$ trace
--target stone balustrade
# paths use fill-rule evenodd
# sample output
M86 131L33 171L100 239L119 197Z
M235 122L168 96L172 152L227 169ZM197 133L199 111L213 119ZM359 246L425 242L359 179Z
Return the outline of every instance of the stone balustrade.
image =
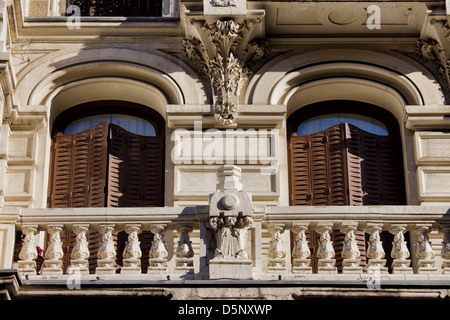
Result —
M366 259L367 267L367 273L376 273L387 274L389 268L392 274L448 274L449 259L450 255L449 216L445 207L409 206L378 206L356 207L326 206L322 207L268 207L266 211L263 224L270 228L276 227L280 233L290 229L296 237L292 250L292 273L311 273L311 254L306 235L307 231L316 231L320 236L317 249L318 265L317 273L337 273L336 262L336 256L330 235L334 231L341 231L345 236L340 254L342 259L342 273L359 274L363 272L360 266L361 259ZM355 230L363 230L366 235L365 250L365 255L362 257L355 238ZM385 252L380 235L383 231L393 235L391 252ZM442 241L441 252L435 252L430 244L429 235L432 230ZM436 255L440 255L442 269L437 269L436 264ZM271 244L275 244L280 240L272 233ZM391 266L386 265L388 255L392 259ZM408 239L404 236L407 231L410 235ZM415 267L411 267L414 259ZM285 262L276 261L281 265Z
M331 206L327 207L276 207L254 208L252 222L248 232L255 249L233 262L239 264L240 258L254 267L246 277L253 279L269 279L275 275L306 278L315 274L356 275L376 273L412 275L421 274L450 275L450 219L446 208L438 206L388 206L362 207ZM210 244L214 238L207 206L184 208L90 208L54 209L18 209L15 225L23 234L22 246L16 262L21 274L35 277L56 276L78 272L83 275L89 275L88 260L90 254L87 234L91 232L100 232L101 241L97 254L96 275L113 275L120 276L139 275L154 278L181 276L197 279L209 279L207 271L214 258L214 248ZM75 238L70 254L70 263L64 270L62 261L63 255L61 236L65 231L72 231ZM149 231L154 235L148 254L148 267L145 273L141 265L143 250L138 235L144 231ZM40 231L47 231L43 268L36 269L36 237ZM121 268L117 270L117 254L112 235L119 231L124 231L128 237L123 247ZM318 236L317 259L317 270L313 270L311 263L312 254L307 234L313 230ZM339 254L335 252L331 235L337 230L344 235L342 249ZM362 230L366 233L365 254L361 255L355 236L356 230ZM392 248L389 253L385 251L380 235L386 231L392 234ZM439 252L430 245L429 235L432 231L434 239L440 237ZM174 243L168 247L164 236L169 233L178 235L171 238ZM339 272L336 264L337 258L342 258L342 266ZM366 259L367 268L362 270L360 263L362 258Z

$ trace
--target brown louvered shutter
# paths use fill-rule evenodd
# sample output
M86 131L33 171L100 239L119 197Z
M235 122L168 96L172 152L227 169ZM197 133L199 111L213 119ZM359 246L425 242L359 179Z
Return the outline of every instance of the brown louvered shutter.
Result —
M162 137L142 136L129 132L116 125L110 124L109 170L109 177L107 203L107 207L142 207L163 206L163 145Z
M290 143L290 165L292 205L344 205L348 203L347 196L346 157L345 147L344 143L345 139L345 132L342 125L336 125L320 132L303 136L292 136Z
M351 205L402 205L406 203L400 152L396 146L393 136L380 136L369 133L355 126L349 124L347 127L347 134L346 142L348 153L349 196ZM392 248L392 241L393 237L389 232L385 231L380 234L385 252L390 252ZM387 264L390 267L392 258L386 254Z
M106 178L108 122L103 122L96 125L91 128L78 133L55 136L53 143L53 158L52 160L53 168L49 201L49 207L56 208L81 207L104 207L105 203L105 194ZM61 237L63 243L64 255L64 270L67 268L70 260L70 254L74 244L75 236L72 232L66 231ZM89 235L89 243L91 255L89 261L92 270L95 266L95 257L100 241L98 233L94 232Z
M347 125L347 135L348 163L350 182L350 205L400 205L405 203L405 195L402 168L399 152L395 146L394 139L390 136L379 136L365 131L353 125Z
M349 169L350 165L355 165L356 161L349 160L347 141L349 131L347 123L340 123L318 133L301 136L291 136L290 144L291 205L358 205L355 200L352 204L350 197L358 199L358 191L356 187L361 180L360 169ZM336 265L339 271L343 268L341 254L344 238L344 234L336 230L332 235L336 258ZM361 255L361 266L366 269L365 248L365 234L363 230L356 230L355 235ZM316 253L319 237L312 231L308 236L313 258L312 265L316 269L317 263ZM349 193L349 182L355 188L354 193ZM353 139L351 143L357 143Z
M107 195L107 207L142 207L163 206L163 156L164 148L162 137L142 136L129 132L116 125L110 124L110 131L109 154L109 179ZM148 253L150 250L153 239L153 234L148 231L143 231L140 235L142 257L140 262L145 273L148 266ZM124 248L119 246L118 251L118 262L120 265L121 254ZM118 245L123 245L126 241L120 241Z
M103 207L105 203L106 167L107 153L107 122L103 122L91 128L78 133L56 136L53 142L53 170L49 203L49 207L55 208L74 207Z

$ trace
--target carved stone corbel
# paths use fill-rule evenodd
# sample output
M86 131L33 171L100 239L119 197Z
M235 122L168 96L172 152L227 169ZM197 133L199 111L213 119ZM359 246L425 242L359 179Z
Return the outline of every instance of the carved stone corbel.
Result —
M213 103L213 110L216 120L224 126L229 126L235 122L238 114L239 97L242 89L251 77L259 64L269 55L268 41L260 39L249 39L255 24L261 23L261 19L246 19L242 22L238 22L231 18L223 18L210 23L205 20L191 18L190 23L194 25L200 36L200 40L193 36L189 36L183 40L184 53L189 59L195 68L210 86Z
M448 60L445 52L443 46L439 42L434 39L430 38L416 40L416 54L424 65L431 71L436 78L440 84L442 88L447 99L450 99L450 60Z

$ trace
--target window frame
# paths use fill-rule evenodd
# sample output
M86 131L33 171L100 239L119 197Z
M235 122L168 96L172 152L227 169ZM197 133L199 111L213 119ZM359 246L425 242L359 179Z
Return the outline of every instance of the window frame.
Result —
M403 168L402 177L402 182L404 187L405 197L405 204L407 204L407 185L405 169L406 167L403 151L403 144L402 142L399 123L393 114L387 110L381 107L363 102L351 100L328 100L310 104L300 108L294 112L288 117L286 125L287 139L287 146L286 150L288 158L289 205L292 205L292 194L291 181L293 173L291 171L291 149L292 136L296 136L298 126L303 122L313 117L334 113L353 113L371 117L380 121L385 125L388 131L388 136L393 140L395 150L399 153L395 156L401 161L401 167Z
M66 127L76 120L91 116L95 116L105 114L119 114L133 116L146 120L154 126L156 136L165 137L165 121L159 113L153 109L139 104L129 102L112 100L104 100L100 101L95 101L81 104L70 108L60 113L55 119L52 129L51 138L55 137L57 135L63 135Z
M371 117L380 121L387 127L389 136L393 137L396 142L400 142L400 129L398 121L391 112L381 107L374 105L368 103L350 100L329 100L315 103L300 108L290 115L287 121L287 127L288 141L293 133L296 133L299 125L309 119L317 116L321 116L334 113L351 113Z
M47 188L47 205L52 192L52 184L54 172L53 154L54 150L54 138L59 135L64 135L64 129L74 121L85 117L111 113L128 115L138 117L151 123L155 129L155 137L159 137L162 141L162 171L165 176L166 161L165 124L165 120L157 111L146 106L130 102L111 100L102 100L100 101L94 101L74 106L60 113L55 119L53 123L51 135L50 158L48 170L49 174L49 178ZM165 180L163 176L162 185L163 198L162 205L165 203Z

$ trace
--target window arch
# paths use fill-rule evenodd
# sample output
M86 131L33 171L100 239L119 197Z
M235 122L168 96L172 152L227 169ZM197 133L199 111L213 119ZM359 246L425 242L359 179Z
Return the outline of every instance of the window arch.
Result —
M50 207L60 207L125 206L130 207L163 206L164 139L164 129L162 117L152 110L139 105L115 101L104 101L85 104L72 108L64 112L55 120L53 129L51 179L48 203ZM127 130L115 123L125 124Z
M384 109L369 104L343 100L316 103L302 108L292 114L288 120L290 195L290 205L395 205L405 205L405 192L400 134L398 123L394 116ZM365 247L364 232L358 230L356 234L362 257L364 257ZM343 235L335 232L334 246L337 253L342 245ZM314 244L316 240L313 232L310 240ZM364 268L366 259L361 259Z
M53 127L48 207L56 208L79 207L151 207L164 205L164 120L157 112L141 105L116 101L102 101L80 105L64 111L55 119ZM98 232L94 232L89 235L91 256L94 257L100 243L100 236ZM69 252L74 240L73 234L69 232L62 237L67 251L64 257L70 257ZM152 234L144 230L140 237L149 238L142 242L145 249L150 249ZM117 264L121 264L123 248L117 248L118 256ZM144 254L141 261L144 268L148 265L148 256ZM90 259L90 270L95 269L95 259ZM127 237L123 232L119 232L116 237ZM123 240L116 242L123 245Z

